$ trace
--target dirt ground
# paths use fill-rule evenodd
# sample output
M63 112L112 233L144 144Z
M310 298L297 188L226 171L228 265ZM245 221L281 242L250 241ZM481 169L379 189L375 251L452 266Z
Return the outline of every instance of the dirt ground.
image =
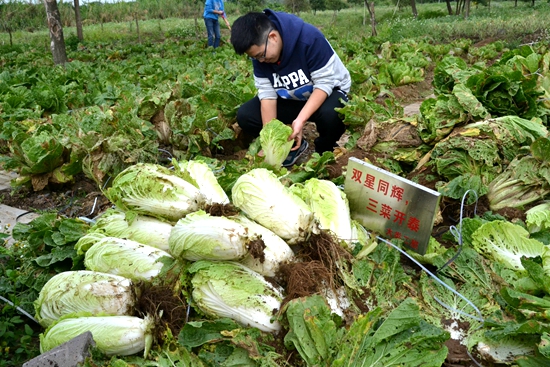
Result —
M0 191L0 203L17 208L36 212L56 210L60 215L71 217L86 217L92 219L112 206L93 181L81 176L72 183L57 187L53 187L37 192L25 189L14 192L7 190ZM404 107L423 100L432 93L432 74L428 71L425 81L411 85L395 88L391 91ZM435 225L432 234L436 239L441 240L441 235L449 230L450 225L456 225L456 218L459 218L460 203L442 200L441 205L441 221ZM465 347L455 340L450 340L447 344L449 351L449 356L444 366L451 367L476 365L469 356ZM373 158L369 152L359 149L348 151L337 149L336 162L330 166L331 176L336 177L342 174L342 167L346 166L349 158L354 157L361 159L368 158ZM314 150L313 142L317 135L314 124L307 124L304 133L304 137L310 144L309 151L297 163L303 163L310 157ZM502 214L511 219L524 214L517 211L503 211ZM487 204L481 201L477 204L476 213L481 214L488 209ZM474 216L474 205L466 206L463 216ZM422 182L425 186L433 188L433 182Z

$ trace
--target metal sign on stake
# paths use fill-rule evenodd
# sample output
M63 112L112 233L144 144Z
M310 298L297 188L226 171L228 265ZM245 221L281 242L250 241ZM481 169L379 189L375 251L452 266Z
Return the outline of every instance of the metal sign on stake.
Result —
M360 160L352 157L348 162L344 190L348 199L352 218L358 221L367 229L377 233L386 239L402 239L405 245L422 255L426 252L439 202L440 193Z

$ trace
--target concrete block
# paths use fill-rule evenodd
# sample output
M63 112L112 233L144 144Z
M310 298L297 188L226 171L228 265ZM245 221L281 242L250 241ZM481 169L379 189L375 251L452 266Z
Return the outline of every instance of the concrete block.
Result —
M16 223L21 222L26 224L39 216L39 214L32 212L11 207L6 205L0 204L0 231L9 235L10 235L7 240L6 246L9 247L13 244L13 239L11 238L11 232ZM1 241L0 245L2 245Z
M23 367L50 367L54 366L61 367L76 367L82 365L89 353L89 348L95 345L92 334L91 332L87 331L59 346L46 352L35 358L23 364Z
M11 188L10 183L10 181L17 178L18 176L15 172L11 171L9 172L2 170L0 170L0 190L10 189Z

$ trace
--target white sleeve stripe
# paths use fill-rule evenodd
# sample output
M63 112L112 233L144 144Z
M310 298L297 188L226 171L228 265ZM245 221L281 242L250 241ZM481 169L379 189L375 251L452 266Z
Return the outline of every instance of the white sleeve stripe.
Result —
M277 94L270 81L268 78L263 78L254 76L255 86L258 92L258 96L260 100L265 99L277 99Z
M348 71L345 67L336 53L334 53L325 66L311 73L311 76L314 84L314 88L318 88L324 91L329 95L330 95L335 87L340 87L341 90L348 93L351 86L351 79Z

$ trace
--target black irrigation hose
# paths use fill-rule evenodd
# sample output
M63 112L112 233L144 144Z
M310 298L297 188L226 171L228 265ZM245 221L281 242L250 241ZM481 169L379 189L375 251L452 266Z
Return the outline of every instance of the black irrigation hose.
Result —
M28 214L32 214L34 212L29 211L25 211L27 212L24 212L20 214L16 217L16 222L22 217Z

